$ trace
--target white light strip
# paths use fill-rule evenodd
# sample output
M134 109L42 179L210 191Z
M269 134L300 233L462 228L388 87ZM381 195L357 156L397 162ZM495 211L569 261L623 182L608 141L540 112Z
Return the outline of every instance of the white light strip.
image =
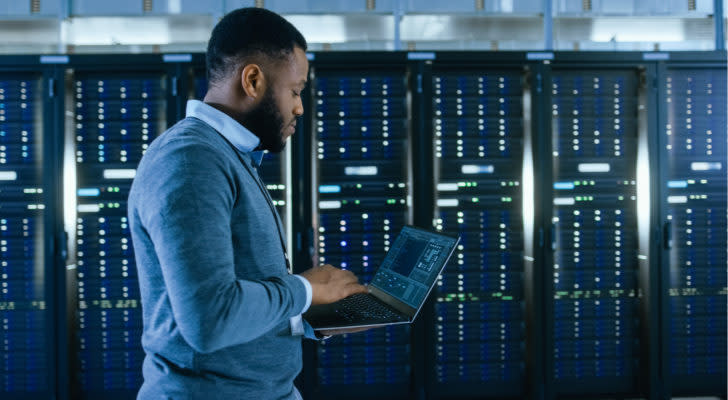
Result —
M17 173L14 171L0 171L0 180L5 181L10 181L17 180Z
M494 165L463 165L461 168L461 172L464 174L473 174L490 173L494 173Z
M437 185L437 190L440 191L457 191L458 187L457 183L440 183L438 184Z
M688 199L687 196L668 196L667 201L671 204L676 204L687 203Z
M320 201L319 204L319 209L336 209L341 208L342 205L340 201Z
M703 171L716 170L718 171L722 169L722 163L718 162L692 162L691 165L691 170L696 171Z
M370 176L378 174L378 170L377 166L362 166L358 167L345 167L345 175L352 175L363 176L361 175Z
M77 206L77 211L80 212L98 212L100 211L100 207L96 204L81 204Z
M574 205L575 201L574 197L558 197L553 200L554 205Z
M578 166L578 171L584 173L601 173L610 171L610 164L606 163L580 163Z
M106 179L133 179L136 174L136 169L107 169L103 171L103 177Z
M437 206L440 207L456 207L460 204L459 203L458 199L438 199L437 202Z

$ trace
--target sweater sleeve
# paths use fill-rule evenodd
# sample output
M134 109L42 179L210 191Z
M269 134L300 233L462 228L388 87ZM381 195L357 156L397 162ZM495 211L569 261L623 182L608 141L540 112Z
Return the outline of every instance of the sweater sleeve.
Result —
M189 139L180 139L169 141L136 179L142 181L143 203L138 206L140 219L152 241L162 272L166 293L170 302L174 318L182 336L196 352L207 353L253 340L265 334L279 324L302 312L307 300L306 288L298 277L291 275L256 281L236 279L231 234L231 218L234 201L235 181L232 176L230 162L210 146L200 143L190 145Z

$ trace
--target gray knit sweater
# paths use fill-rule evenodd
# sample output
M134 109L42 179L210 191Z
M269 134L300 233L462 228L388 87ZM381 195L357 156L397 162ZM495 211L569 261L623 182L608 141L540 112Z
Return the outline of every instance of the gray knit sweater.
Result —
M291 336L290 318L301 313L306 304L306 288L299 278L288 274L275 217L258 185L257 166L249 154L233 149L218 132L201 120L187 117L154 141L141 161L130 192L128 210L140 284L144 327L142 342L146 355L143 370L145 380L138 397L142 399L294 399L293 380L301 368L301 336ZM248 169L244 168L236 152L240 154Z

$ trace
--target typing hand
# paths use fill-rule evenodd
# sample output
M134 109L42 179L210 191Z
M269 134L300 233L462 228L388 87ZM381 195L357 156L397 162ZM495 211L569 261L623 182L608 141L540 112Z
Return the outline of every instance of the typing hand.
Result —
M359 293L367 293L366 287L358 283L358 279L352 272L333 267L332 265L327 264L315 267L301 273L301 276L308 280L312 288L312 305L327 304L332 303L349 296Z

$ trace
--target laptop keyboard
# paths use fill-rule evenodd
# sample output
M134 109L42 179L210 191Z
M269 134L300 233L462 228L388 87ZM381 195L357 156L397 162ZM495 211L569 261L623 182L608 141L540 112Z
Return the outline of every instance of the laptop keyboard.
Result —
M355 294L339 301L339 306L334 311L347 321L366 320L375 320L390 321L403 319L400 315L394 312L372 298L372 296L365 294Z

